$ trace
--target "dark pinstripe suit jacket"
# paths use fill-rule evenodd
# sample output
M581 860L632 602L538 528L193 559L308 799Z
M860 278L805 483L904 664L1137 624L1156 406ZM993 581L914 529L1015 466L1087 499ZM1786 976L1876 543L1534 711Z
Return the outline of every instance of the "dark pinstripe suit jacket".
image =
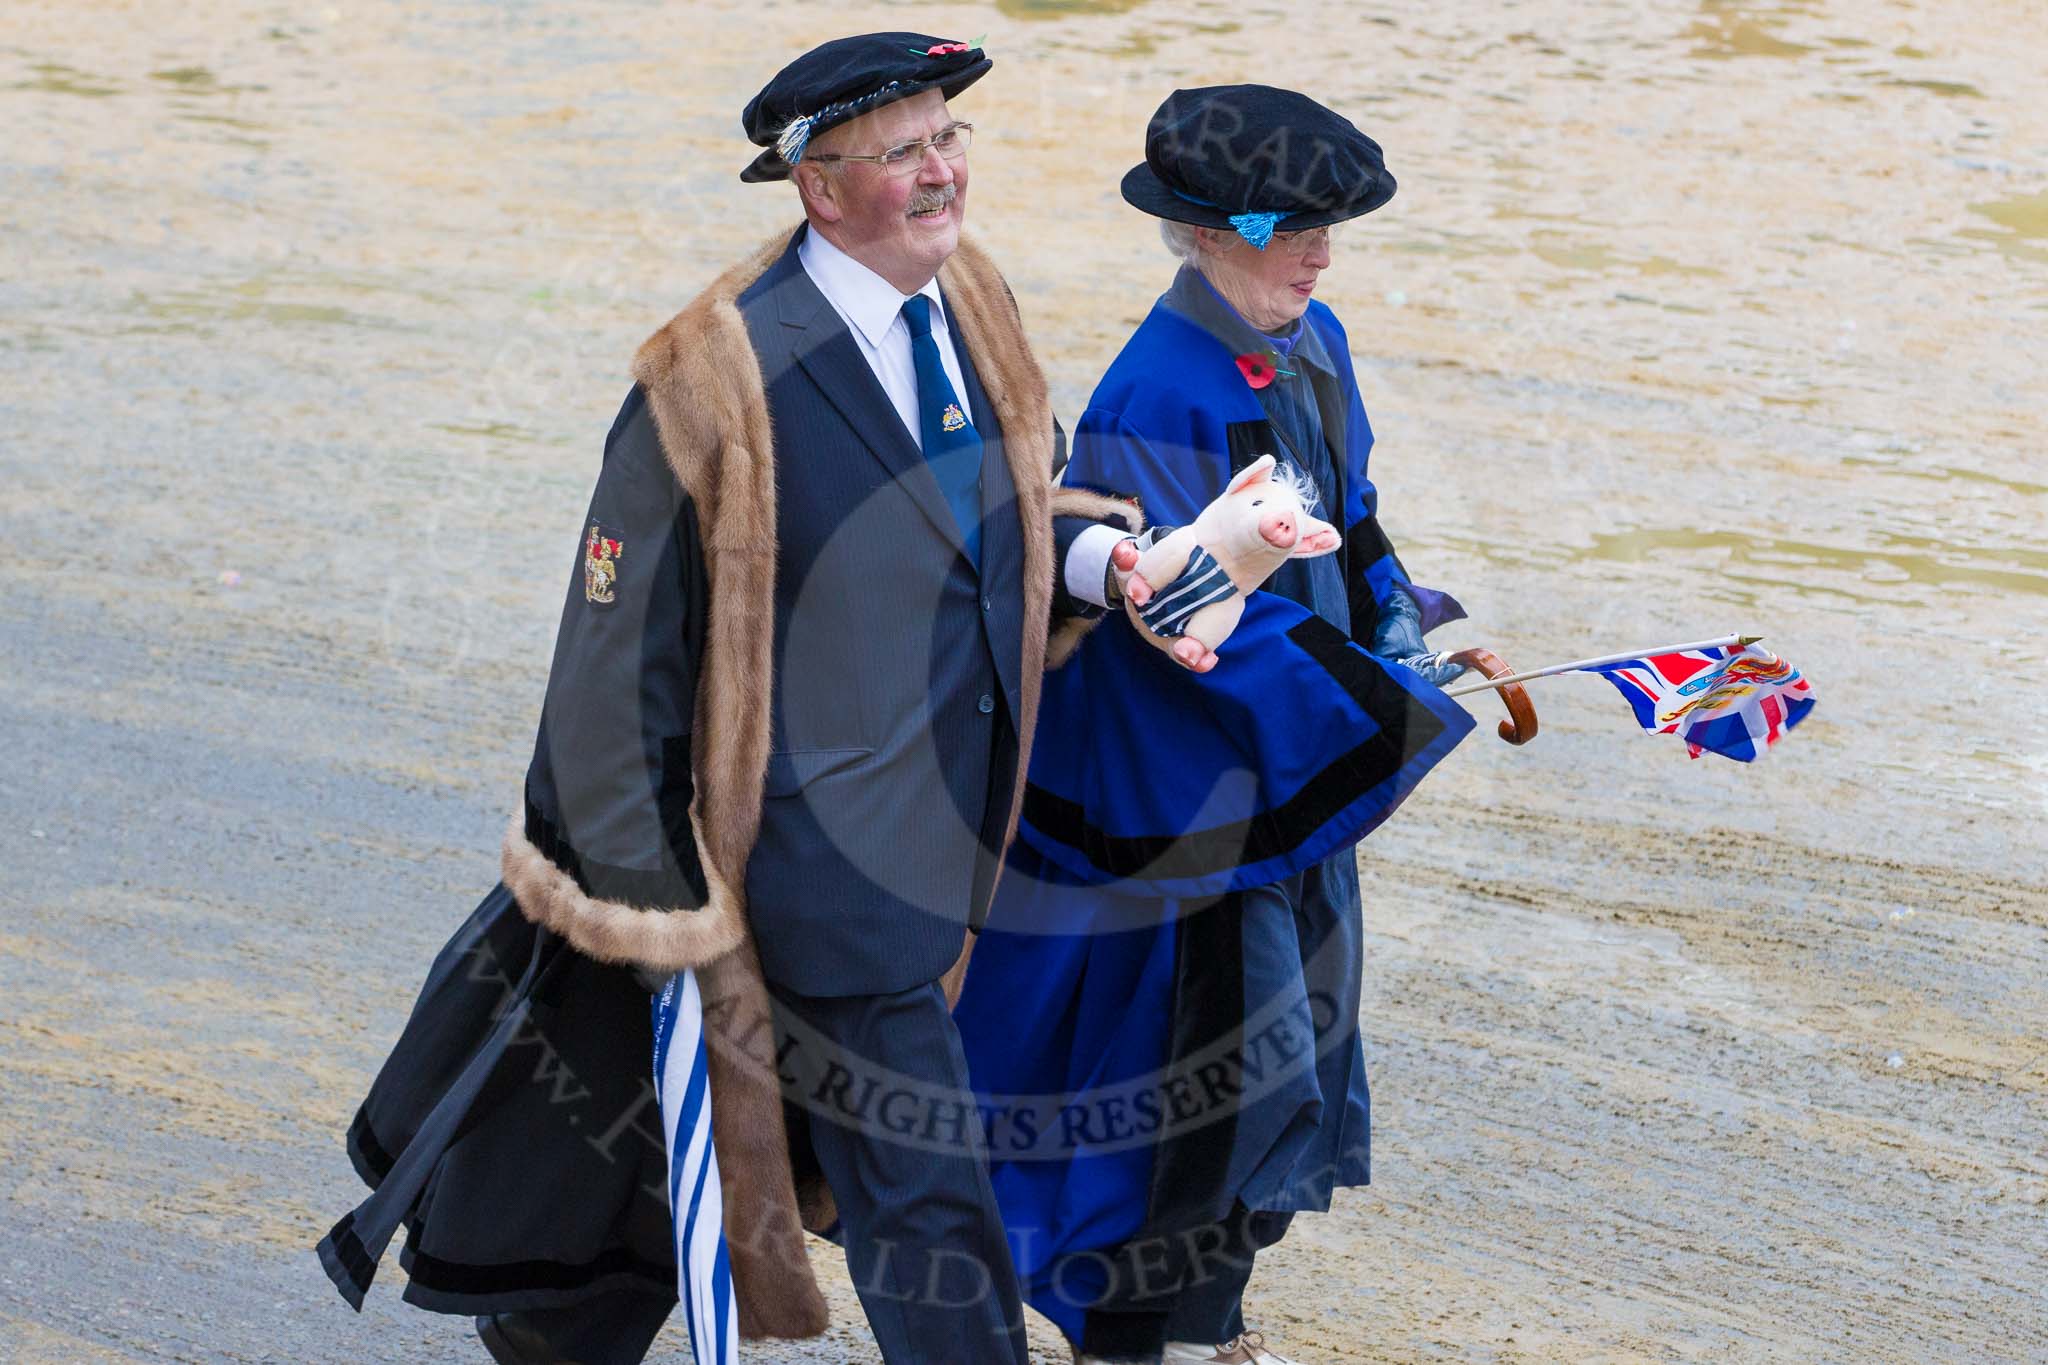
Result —
M972 412L985 443L980 571L967 560L955 516L907 430L840 317L803 271L796 250L799 234L783 257L740 297L739 306L761 364L776 441L778 542L772 742L760 833L746 872L749 914L768 979L803 994L882 994L934 980L958 957L966 926L984 912L1017 761L1022 544L1012 485L994 409L956 328L953 333Z

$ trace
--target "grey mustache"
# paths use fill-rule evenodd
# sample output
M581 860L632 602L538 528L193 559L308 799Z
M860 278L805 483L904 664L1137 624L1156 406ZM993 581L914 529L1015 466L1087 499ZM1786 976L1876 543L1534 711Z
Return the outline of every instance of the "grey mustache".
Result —
M919 189L910 199L906 212L912 214L926 212L949 205L957 195L957 185L948 184L934 189Z

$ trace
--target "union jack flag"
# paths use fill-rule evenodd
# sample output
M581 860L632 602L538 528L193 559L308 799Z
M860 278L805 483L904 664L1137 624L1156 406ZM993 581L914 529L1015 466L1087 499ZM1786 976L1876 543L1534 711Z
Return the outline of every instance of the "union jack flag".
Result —
M1753 645L1739 648L1722 646L1625 660L1589 669L1604 676L1628 699L1644 732L1677 735L1686 741L1691 758L1709 751L1743 762L1753 761L1803 718L1816 704L1811 686L1798 669L1767 650Z

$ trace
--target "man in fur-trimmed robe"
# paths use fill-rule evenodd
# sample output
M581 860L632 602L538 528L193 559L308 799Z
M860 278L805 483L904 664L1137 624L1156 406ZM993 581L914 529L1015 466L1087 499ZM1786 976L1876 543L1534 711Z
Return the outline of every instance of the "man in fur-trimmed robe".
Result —
M350 1155L375 1192L321 1246L330 1277L358 1306L384 1247L403 1222L409 1302L472 1315L497 1360L639 1360L676 1299L676 1238L692 1191L670 1186L661 1115L648 1090L648 985L688 972L701 992L705 1069L732 1292L708 1307L717 1357L738 1337L816 1335L826 1317L803 1250L794 1164L807 1177L806 1222L836 1226L875 1335L888 1361L1023 1361L1019 1299L944 983L988 905L1019 806L1050 632L1086 628L1140 518L1127 504L1052 486L1060 438L1011 293L985 254L960 238L971 131L945 103L990 67L979 48L901 32L831 42L787 66L746 109L745 128L762 151L743 180L797 179L807 221L726 273L641 347L578 544L534 756L495 889L436 962L410 1023L350 1131Z

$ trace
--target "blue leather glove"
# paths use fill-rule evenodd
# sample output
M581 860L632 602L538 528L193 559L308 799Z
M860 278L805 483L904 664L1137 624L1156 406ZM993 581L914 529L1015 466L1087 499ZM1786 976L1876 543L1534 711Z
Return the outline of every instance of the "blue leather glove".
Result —
M1369 652L1380 658L1402 660L1428 652L1423 639L1420 608L1411 595L1397 586L1380 606L1379 614L1373 629Z
M1373 655L1398 662L1416 671L1425 681L1442 688L1468 670L1466 666L1447 662L1443 653L1429 651L1423 641L1420 608L1411 594L1397 586L1380 608L1369 650Z
M1454 681L1468 671L1469 665L1448 662L1446 652L1428 652L1396 660L1401 664L1415 671L1427 682L1441 688Z

